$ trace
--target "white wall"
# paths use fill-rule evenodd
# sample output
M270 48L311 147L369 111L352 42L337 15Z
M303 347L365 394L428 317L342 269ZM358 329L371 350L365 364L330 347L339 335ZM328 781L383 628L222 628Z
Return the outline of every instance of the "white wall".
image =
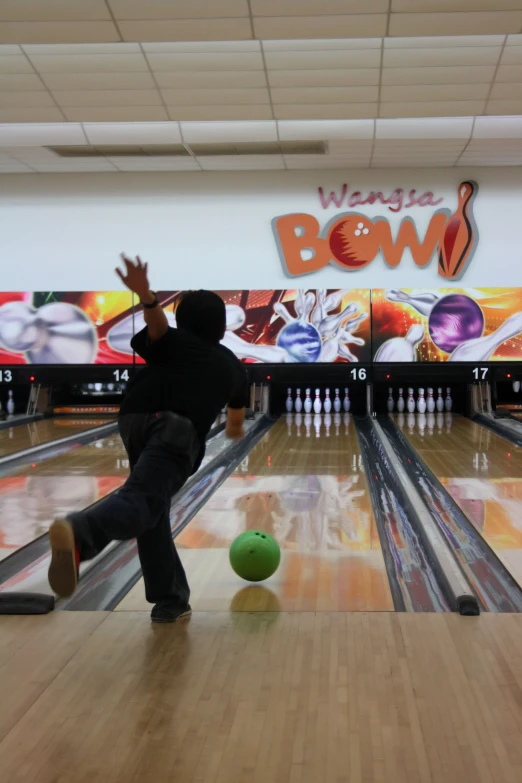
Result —
M131 174L19 175L0 177L0 290L113 290L121 287L113 272L119 252L138 253L150 262L151 285L162 290L196 287L219 289L310 287L373 287L522 286L522 168L430 170L365 170L313 172L255 172ZM317 187L339 191L346 181L350 190L389 192L396 188L430 190L445 201L438 207L414 207L394 215L383 204L354 208L370 217L386 216L396 227L402 218L412 216L422 234L436 208L457 209L457 186L466 179L478 181L479 189L473 209L479 237L476 253L461 281L447 281L437 275L435 257L424 270L414 265L408 251L397 269L388 268L380 255L365 269L349 273L330 265L314 275L289 280L282 268L270 223L275 216L302 211L316 216L322 226L336 214L348 209L321 208Z

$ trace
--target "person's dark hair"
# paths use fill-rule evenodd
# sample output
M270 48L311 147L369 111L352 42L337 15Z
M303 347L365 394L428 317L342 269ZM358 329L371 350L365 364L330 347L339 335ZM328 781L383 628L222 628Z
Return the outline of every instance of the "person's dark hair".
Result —
M226 328L226 310L224 301L214 292L203 290L189 291L183 293L175 308L177 326L191 332L202 339L217 343L221 341L224 336Z

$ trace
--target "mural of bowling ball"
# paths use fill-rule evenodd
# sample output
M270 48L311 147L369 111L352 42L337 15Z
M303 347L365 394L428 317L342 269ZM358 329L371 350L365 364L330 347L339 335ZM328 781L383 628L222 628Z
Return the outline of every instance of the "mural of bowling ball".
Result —
M429 314L428 328L431 339L440 350L450 353L463 342L480 337L484 329L484 318L481 308L471 297L461 294L451 294L441 298L434 306Z
M380 245L380 239L375 225L365 216L354 214L341 218L333 224L329 232L328 239L331 253L334 259L346 269L359 269L370 263L378 253Z
M277 346L283 348L287 351L290 361L297 363L312 363L317 361L321 352L322 346L322 341L319 332L312 324L300 321L296 321L288 324L280 331L277 337Z

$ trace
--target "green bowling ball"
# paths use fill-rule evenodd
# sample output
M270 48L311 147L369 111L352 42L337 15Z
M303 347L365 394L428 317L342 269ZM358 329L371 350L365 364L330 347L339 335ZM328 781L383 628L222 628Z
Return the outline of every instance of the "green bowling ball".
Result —
M239 535L232 543L229 554L230 563L236 574L246 581L255 582L263 581L275 573L280 563L280 549L276 540L270 535L262 531L250 530Z

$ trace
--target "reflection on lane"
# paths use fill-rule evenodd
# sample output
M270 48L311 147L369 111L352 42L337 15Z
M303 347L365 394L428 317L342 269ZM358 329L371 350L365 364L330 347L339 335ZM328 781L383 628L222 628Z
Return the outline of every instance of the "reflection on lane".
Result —
M121 440L117 434L71 449L65 454L37 463L24 465L0 478L0 560L46 532L54 518L90 505L123 484L129 472L129 463Z
M440 414L444 420L443 425L432 432L420 414L413 415L414 421L396 416L395 421L429 467L465 514L517 580L522 586L522 449L508 442L490 430L462 417L449 414Z
M352 417L306 417L281 418L176 539L192 588L191 604L197 610L343 610L394 610ZM228 560L229 547L236 536L247 529L264 529L278 540L282 550L281 564L276 574L260 586L250 587L232 572ZM146 608L140 583L121 604L121 609Z
M106 418L101 419L77 418L55 418L35 421L0 429L0 457L8 456L17 452L66 437L86 432L90 429L111 423L114 419Z

